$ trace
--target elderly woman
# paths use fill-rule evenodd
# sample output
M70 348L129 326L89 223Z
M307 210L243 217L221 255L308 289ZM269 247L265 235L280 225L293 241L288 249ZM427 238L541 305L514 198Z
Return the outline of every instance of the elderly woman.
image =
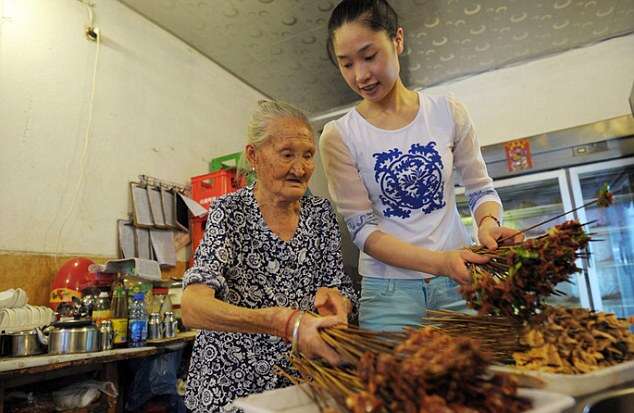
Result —
M187 271L184 281L185 289L182 300L182 318L187 326L203 329L196 339L190 365L185 402L187 407L194 412L231 411L230 402L236 398L288 385L287 381L275 373L275 366L289 368L287 357L291 344L308 357L319 357L338 364L338 354L318 337L318 329L347 322L354 295L349 278L344 274L340 245L340 234L333 209L327 200L305 194L314 168L315 144L312 129L304 114L290 105L279 102L261 101L249 125L245 155L256 175L256 183L233 193L218 198L210 209L204 238L195 255L195 265ZM320 318L305 311L319 312Z

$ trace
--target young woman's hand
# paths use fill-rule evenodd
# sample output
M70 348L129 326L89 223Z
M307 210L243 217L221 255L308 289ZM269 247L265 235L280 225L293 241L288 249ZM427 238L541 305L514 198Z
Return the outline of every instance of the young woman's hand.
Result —
M443 252L442 259L441 275L445 275L451 278L460 284L469 284L471 281L471 276L466 264L470 263L483 264L489 261L489 257L477 254L465 249Z
M317 317L305 313L302 317L299 330L298 350L306 357L310 359L321 358L325 360L329 363L334 366L341 364L342 360L339 354L331 347L323 341L319 334L319 329L342 324L337 316Z
M509 237L510 238L503 243L505 244L511 244L520 242L525 238L518 230L502 226L498 226L496 221L489 219L485 219L478 229L478 239L481 245L491 250L497 249L498 245L498 240Z
M322 316L334 316L339 319L342 324L347 325L348 321L348 315L352 309L350 301L345 297L335 288L320 287L317 291L315 298L314 304L318 312Z

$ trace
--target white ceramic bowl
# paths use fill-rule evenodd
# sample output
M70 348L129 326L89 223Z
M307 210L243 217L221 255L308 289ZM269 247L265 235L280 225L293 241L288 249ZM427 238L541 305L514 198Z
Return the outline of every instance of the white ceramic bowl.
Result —
M28 301L28 298L26 293L23 289L19 288L15 290L17 291L17 297L16 301L14 305L16 307L22 307L26 305Z
M16 324L17 326L17 315L14 309L12 308L7 308L3 310L5 314L6 326L8 328L13 328Z
M50 308L43 306L38 306L33 308L37 309L36 310L38 314L37 321L40 327L43 327L48 325L52 323L54 314L52 310Z
M5 308L10 308L14 306L17 297L16 290L12 289L9 289L4 291L0 292L0 309Z
M32 324L32 314L30 310L25 306L21 306L13 309L12 310L16 312L17 326L21 328L26 329Z

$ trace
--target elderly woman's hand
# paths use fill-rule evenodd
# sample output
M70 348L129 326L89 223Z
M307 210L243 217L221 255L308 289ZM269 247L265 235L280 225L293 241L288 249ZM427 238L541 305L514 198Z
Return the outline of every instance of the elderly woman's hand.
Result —
M351 302L345 297L335 288L320 287L317 291L315 298L314 304L318 312L322 316L334 316L343 324L347 325L348 321L348 315L352 309Z
M319 329L330 327L341 324L340 320L336 316L316 317L306 313L302 317L299 330L298 350L306 357L310 359L316 358L320 358L324 359L332 365L336 366L342 363L340 355L331 347L323 341L319 334Z

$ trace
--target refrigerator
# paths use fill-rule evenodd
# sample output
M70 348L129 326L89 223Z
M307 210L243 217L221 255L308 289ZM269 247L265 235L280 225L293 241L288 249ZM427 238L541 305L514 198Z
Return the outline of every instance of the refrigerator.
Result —
M623 318L634 315L634 157L575 167L569 170L574 205L583 205L596 197L596 192L604 182L609 182L614 196L614 203L608 208L601 208L594 205L576 211L580 222L592 222L588 229L597 240L589 245L590 257L587 270L587 279L592 307L596 310L612 312Z
M503 219L506 226L522 229L575 208L582 207L574 212L528 232L525 236L532 237L544 233L547 228L568 219L576 219L583 223L589 223L585 229L591 233L593 239L588 248L590 255L588 260L578 260L577 265L581 270L572 277L572 283L563 283L556 288L565 292L566 296L550 297L552 303L569 306L580 306L600 311L614 312L620 317L634 316L634 119L630 116L619 120L621 135L601 140L601 136L590 137L587 127L580 127L560 134L542 135L531 142L533 168L523 172L508 172L501 156L501 148L483 148L483 155L504 207ZM605 183L609 183L614 196L614 203L608 209L595 206L581 207L595 199L599 188ZM458 185L456 189L457 207L464 223L473 235L473 222L462 187ZM596 124L592 124L592 129L599 130Z

